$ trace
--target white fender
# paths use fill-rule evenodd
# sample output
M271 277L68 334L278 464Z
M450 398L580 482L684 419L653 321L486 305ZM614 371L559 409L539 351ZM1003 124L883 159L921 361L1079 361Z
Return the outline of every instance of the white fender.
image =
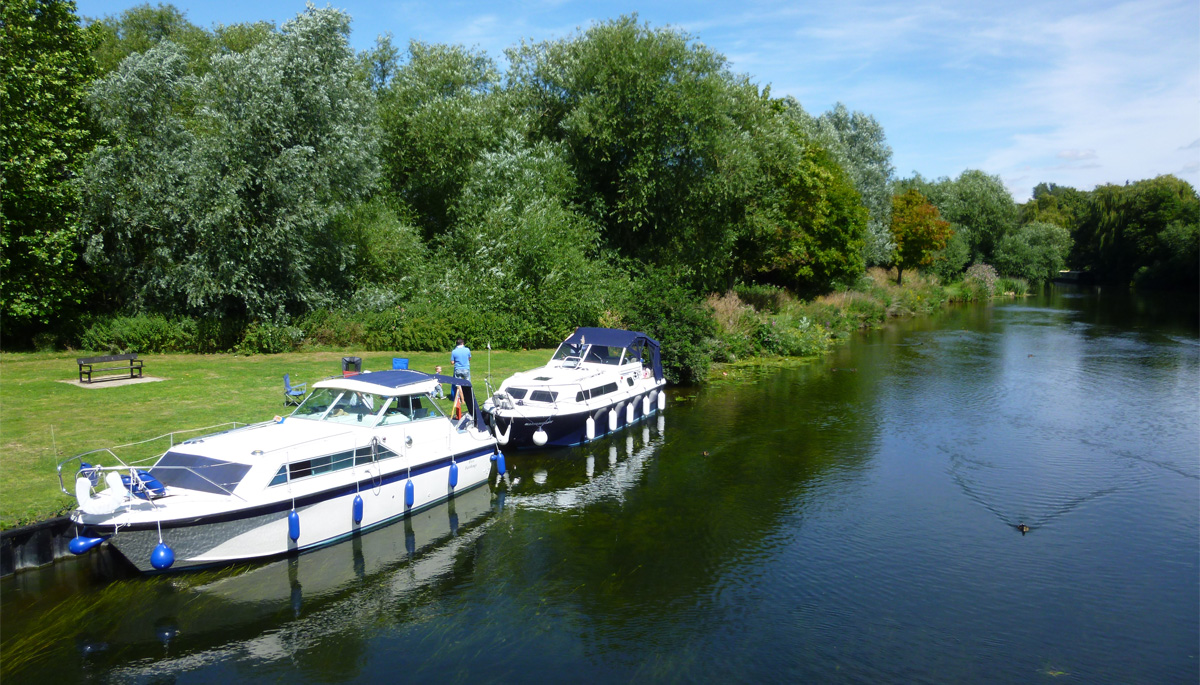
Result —
M610 408L608 415L608 428L610 432L617 430L618 416L617 412L615 408Z
M643 416L648 416L651 411L651 403L650 394L648 393L642 397L642 410Z
M511 420L507 429L502 434L499 430L499 419L497 418L494 428L495 436L498 442L502 447L508 444L510 439L512 423Z
M91 494L91 481L85 477L78 478L76 484L76 494L80 510L87 514L94 515L108 514L117 510L125 500L127 493L120 476L117 472L109 471L104 478L108 487L94 498Z
M586 421L585 427L585 431L586 439L590 441L595 438L595 422L593 417L589 416Z
M532 437L533 441L536 446L544 446L548 440L548 435L543 428L539 427Z
M593 455L588 455L586 462L586 474L587 478L592 479L594 472L595 460Z
M631 424L634 422L635 412L635 405L633 400L631 399L626 406L625 416L627 424Z
M665 409L666 403L666 397L665 392L659 389L657 400L658 409L661 411Z

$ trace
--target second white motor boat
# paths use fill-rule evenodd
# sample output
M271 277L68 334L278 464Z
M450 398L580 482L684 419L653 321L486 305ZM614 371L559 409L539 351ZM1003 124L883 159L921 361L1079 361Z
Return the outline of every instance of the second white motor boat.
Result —
M659 342L643 333L618 329L581 327L563 342L545 366L515 374L504 381L496 392L484 402L482 409L486 421L501 445L518 448L579 445L618 430L664 410L666 400Z

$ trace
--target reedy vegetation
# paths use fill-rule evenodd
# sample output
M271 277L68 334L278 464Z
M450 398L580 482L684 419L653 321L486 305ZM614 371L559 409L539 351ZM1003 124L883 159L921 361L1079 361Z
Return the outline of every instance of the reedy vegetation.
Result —
M507 74L488 55L465 48L412 42L403 53L383 36L372 50L356 55L348 46L349 17L335 10L310 7L279 29L263 23L197 29L172 6L143 6L79 27L72 3L25 0L4 5L4 25L20 29L3 53L10 92L41 91L65 115L53 118L26 98L4 98L4 266L0 310L6 345L76 345L91 349L283 351L305 344L415 350L445 350L456 336L508 348L551 346L577 325L616 325L642 329L663 341L672 380L701 379L710 359L816 352L847 327L939 301L928 278L912 273L912 291L892 292L868 266L921 267L948 283L959 282L969 265L995 264L1006 274L1039 284L1068 263L1118 281L1196 286L1199 203L1193 188L1171 176L1087 193L1044 185L1019 209L998 178L972 169L953 180L895 179L882 127L871 116L840 106L818 116L730 71L724 57L682 32L640 24L634 15L600 23L571 37L510 48ZM898 249L907 233L892 215L893 195L912 191L950 225L908 259ZM958 298L991 295L975 276L950 290ZM49 82L22 66L51 59L62 79Z

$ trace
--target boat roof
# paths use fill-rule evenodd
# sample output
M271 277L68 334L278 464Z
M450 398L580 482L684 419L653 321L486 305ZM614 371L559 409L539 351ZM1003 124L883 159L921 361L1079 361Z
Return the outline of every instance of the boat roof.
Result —
M659 342L641 332L620 329L589 327L578 327L573 334L563 342L573 344L587 344L622 347L629 347L639 340L643 340L649 343L656 350L659 346Z
M347 377L334 377L313 383L313 389L328 388L371 393L384 396L392 396L414 394L426 394L434 391L439 383L462 387L467 408L467 413L473 415L477 426L483 425L478 404L474 396L473 388L470 381L456 377L424 373L412 370L388 370L376 372L366 372ZM455 390L449 395L453 398Z
M314 383L313 388L330 388L366 392L381 395L392 395L414 393L423 393L432 391L437 379L432 375L412 370L389 370L377 372L366 372L347 377L334 377Z
M581 344L617 347L630 347L640 342L650 351L652 367L656 381L664 378L660 354L660 343L643 332L620 329L591 327L578 327L573 334L566 339L563 343L574 345Z

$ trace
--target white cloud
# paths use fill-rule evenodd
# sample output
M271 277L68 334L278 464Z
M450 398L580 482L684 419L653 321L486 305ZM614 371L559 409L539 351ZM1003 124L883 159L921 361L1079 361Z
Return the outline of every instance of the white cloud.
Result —
M1057 153L1057 157L1061 159L1074 161L1095 159L1097 156L1095 150L1092 149L1082 150L1071 149L1073 150L1062 150Z

